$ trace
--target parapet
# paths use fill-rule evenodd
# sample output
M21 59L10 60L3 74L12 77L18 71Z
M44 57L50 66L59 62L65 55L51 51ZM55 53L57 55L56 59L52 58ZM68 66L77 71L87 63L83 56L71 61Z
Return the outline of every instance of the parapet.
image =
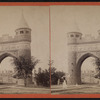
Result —
M67 38L68 36L68 44L76 44L89 43L93 43L100 42L100 35L99 33L99 36L95 37L97 38L94 37L90 34L88 34L83 37L82 34L83 33L75 32L69 32ZM98 32L100 33L100 31Z
M4 43L15 42L18 40L14 38L16 37L9 36L9 34L4 34L6 35L2 35L0 38L0 43Z
M6 35L2 35L0 38L0 44L7 43L12 43L22 41L31 41L30 36L29 35L25 35L21 36L15 35L14 37L10 36L8 35L10 34L4 34Z
M99 43L100 41L100 36L98 37L94 37L90 34L89 34L87 35L86 35L79 40L77 40L77 44L81 44L84 43L82 44L87 43Z

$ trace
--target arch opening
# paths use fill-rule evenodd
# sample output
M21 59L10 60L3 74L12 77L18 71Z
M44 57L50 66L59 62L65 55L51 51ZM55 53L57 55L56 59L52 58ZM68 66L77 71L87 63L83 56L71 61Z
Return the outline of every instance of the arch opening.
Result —
M3 85L9 85L7 84L11 85L15 85L17 81L17 79L13 78L14 74L15 74L15 70L14 70L16 66L13 64L14 57L15 59L16 57L8 53L5 53L1 55L0 58L0 84Z
M1 64L2 60L6 58L7 57L9 57L16 58L16 57L9 53L5 53L1 55L0 56L0 62Z
M96 78L95 77L97 71L96 70L97 66L96 68L95 60L97 60L93 57L87 57L89 58L85 59L81 66L81 80L82 84L97 84L98 83L98 79Z
M95 62L98 57L97 57L94 55L90 53L88 53L84 55L78 60L77 65L77 78L78 76L77 80L79 84L84 84L88 83L91 84L89 83L93 84L97 84L98 82L98 80L94 78L94 77L96 73L96 68L95 70L96 66Z

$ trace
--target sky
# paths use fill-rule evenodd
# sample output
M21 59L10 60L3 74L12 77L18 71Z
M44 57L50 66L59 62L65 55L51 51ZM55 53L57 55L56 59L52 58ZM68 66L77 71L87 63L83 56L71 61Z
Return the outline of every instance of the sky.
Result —
M57 68L57 70L61 70L62 71L67 72L68 68L67 61L67 53L68 55L67 48L68 48L67 43L67 33L73 31L80 31L83 35L83 37L88 34L90 34L94 37L98 36L98 32L97 32L100 28L100 6L50 6L50 10L51 26L51 57L54 62L52 66ZM15 30L17 26L18 25L23 11L24 15L25 18L29 26L32 30L32 39L31 48L32 56L34 56L38 59L40 59L40 63L35 67L37 68L41 67L43 69L48 68L49 52L49 7L45 6L4 6L0 6L0 36L4 34L8 34L12 36L16 35L15 34ZM84 70L89 69L94 69L92 62L92 58L88 58L84 63L82 66L82 67ZM2 62L4 67L5 66L3 62L7 62L7 60ZM9 68L11 67L6 66Z

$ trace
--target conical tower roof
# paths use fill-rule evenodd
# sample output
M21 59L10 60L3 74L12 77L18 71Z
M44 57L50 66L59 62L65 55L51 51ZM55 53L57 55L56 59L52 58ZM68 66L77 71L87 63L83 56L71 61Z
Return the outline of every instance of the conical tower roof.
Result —
M77 22L75 17L73 15L72 26L72 32L80 32L80 30Z
M76 15L78 13L74 12L70 14L69 21L69 27L68 32L77 32L81 33L78 23L78 19Z
M75 17L73 15L73 18L71 20L70 26L71 25L67 34L69 35L73 33L78 35L82 36L82 34L79 27Z
M23 13L22 13L20 21L17 27L17 29L22 28L29 28L29 27L24 17Z

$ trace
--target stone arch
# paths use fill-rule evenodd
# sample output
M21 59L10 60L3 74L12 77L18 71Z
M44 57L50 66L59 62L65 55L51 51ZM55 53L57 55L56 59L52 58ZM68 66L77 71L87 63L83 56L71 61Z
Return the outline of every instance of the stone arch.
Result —
M0 82L1 84L5 84L6 83L6 84L11 84L11 85L14 85L17 84L17 81L18 81L17 78L13 78L14 75L16 75L15 69L14 69L16 66L13 67L13 66L9 66L12 67L12 69L8 69L7 66L10 64L7 64L6 68L5 66L3 66L2 65L0 66L1 67L1 69L0 69L0 75L2 76L0 77L1 80ZM0 54L0 65L1 63L6 57L10 57L14 59L19 59L14 54L8 53L7 52L5 53ZM2 70L2 67L5 68ZM8 63L10 63L9 61ZM13 69L13 71L12 70ZM10 71L11 71L11 72ZM10 72L10 73L9 72Z
M11 57L16 58L15 56L9 53L5 53L1 55L0 56L0 63L1 63L3 59L7 57Z
M91 53L87 53L85 54L82 56L81 56L76 65L77 67L77 83L80 84L81 84L81 66L84 61L89 57L91 57L98 58L98 57Z

